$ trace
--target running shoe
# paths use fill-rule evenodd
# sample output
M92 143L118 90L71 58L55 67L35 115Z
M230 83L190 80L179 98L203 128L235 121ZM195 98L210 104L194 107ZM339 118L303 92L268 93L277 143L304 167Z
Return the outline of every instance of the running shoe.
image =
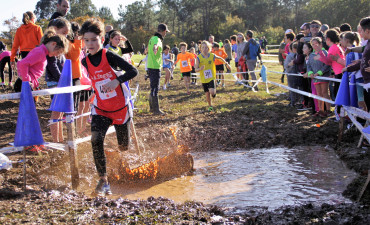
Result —
M166 90L167 89L166 85L163 85L163 90Z
M24 150L29 153L40 153L43 151L36 145L31 145L33 146L28 146L24 147Z
M214 110L214 109L211 105L208 109L209 112L213 112Z
M109 183L104 181L103 179L100 179L95 189L95 193L99 196L110 195L112 194Z

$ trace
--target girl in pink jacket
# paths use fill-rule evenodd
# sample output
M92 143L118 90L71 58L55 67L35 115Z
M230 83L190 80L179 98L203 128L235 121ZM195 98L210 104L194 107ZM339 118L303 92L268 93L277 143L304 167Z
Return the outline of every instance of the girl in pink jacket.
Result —
M18 74L23 81L29 81L32 88L37 88L39 85L39 78L43 75L47 62L46 56L49 55L50 57L54 56L58 56L64 54L68 51L69 47L69 42L65 36L56 34L56 32L52 29L48 29L45 33L41 41L41 45L37 47L30 51L28 55L23 59L17 63Z
M315 60L319 60L324 63L331 66L334 72L335 76L335 78L340 79L342 78L342 70L345 66L345 57L343 51L339 45L339 34L335 29L331 29L326 32L325 36L326 40L326 43L329 47L328 54L326 57L323 51L320 51L320 55L315 57ZM335 81L334 86L334 94L336 98L337 94L337 93L339 89L340 83Z

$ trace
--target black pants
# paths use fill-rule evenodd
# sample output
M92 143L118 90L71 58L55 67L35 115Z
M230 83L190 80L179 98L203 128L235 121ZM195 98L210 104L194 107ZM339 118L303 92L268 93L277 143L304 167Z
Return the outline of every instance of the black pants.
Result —
M18 78L15 83L14 86L14 91L17 92L21 92L22 85L22 81L18 76ZM29 52L27 51L23 51L19 52L21 53L22 60L23 59L27 56Z
M368 112L370 112L370 88L369 91L366 91L366 89L362 90L364 91L364 99Z
M336 99L337 95L337 94L341 83L339 82L335 82L334 85L334 95ZM342 79L342 75L344 74L340 73L342 74L335 75L335 78L340 79ZM337 112L339 115L341 107L341 106L337 106Z
M12 82L12 68L10 62L10 56L7 56L3 58L0 62L0 72L1 82L5 82L5 78L4 73L5 66L8 62L9 74L9 82Z
M158 96L158 92L160 87L160 78L161 74L159 69L149 69L148 67L148 73L150 81L150 86L151 90L150 92L151 96Z
M91 125L91 132L92 134L91 141L93 153L95 163L99 176L107 176L106 167L106 158L104 150L104 141L108 128L112 124L112 120L106 117L98 115L93 115ZM124 151L128 149L130 137L130 118L125 124L119 125L114 125L116 131L117 139L120 150Z

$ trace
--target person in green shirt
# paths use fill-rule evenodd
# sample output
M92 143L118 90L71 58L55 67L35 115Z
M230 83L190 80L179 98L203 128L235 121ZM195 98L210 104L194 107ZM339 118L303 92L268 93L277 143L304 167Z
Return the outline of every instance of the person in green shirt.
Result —
M158 115L163 115L164 113L160 110L159 106L158 93L160 86L160 75L161 75L160 71L162 64L162 52L163 48L162 43L163 39L166 35L167 32L170 32L166 24L159 24L157 31L150 39L148 45L148 56L147 65L150 82L150 86L151 90L150 92L149 99L150 110L153 114Z

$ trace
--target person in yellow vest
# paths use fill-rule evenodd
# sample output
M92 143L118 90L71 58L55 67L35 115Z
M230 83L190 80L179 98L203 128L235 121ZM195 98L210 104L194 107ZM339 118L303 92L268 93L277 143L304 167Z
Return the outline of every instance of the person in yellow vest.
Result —
M210 43L206 41L203 41L201 45L201 52L198 56L195 62L195 70L196 72L200 72L200 80L202 84L206 97L209 106L208 109L211 113L214 110L212 104L211 96L216 98L216 85L215 87L216 71L215 60L217 59L221 60L225 64L228 69L231 69L230 65L223 58L216 55L210 52L212 47Z
M185 85L187 92L187 94L190 94L189 88L190 84L190 80L192 68L191 63L191 59L195 58L195 57L192 53L188 52L187 51L187 45L185 42L181 42L180 45L180 49L181 53L178 54L177 59L173 66L174 67L179 61L180 63L180 72L181 72L184 79Z

